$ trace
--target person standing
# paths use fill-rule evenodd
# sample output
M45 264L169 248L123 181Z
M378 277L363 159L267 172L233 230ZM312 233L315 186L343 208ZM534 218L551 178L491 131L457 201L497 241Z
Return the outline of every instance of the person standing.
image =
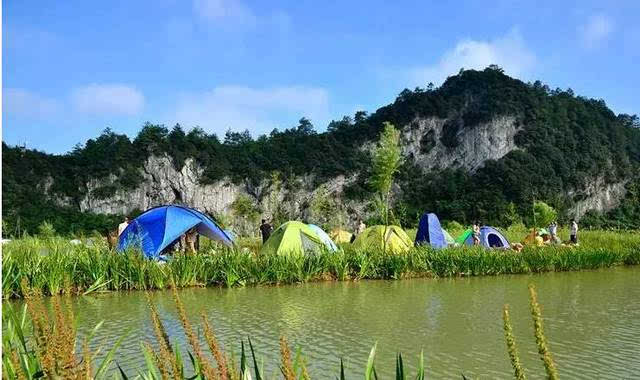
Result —
M127 227L130 221L128 217L125 217L124 221L118 225L118 235L119 237L122 233Z
M262 236L262 240L263 244L267 241L271 234L273 228L272 227L265 219L261 219L261 224L259 228Z
M196 252L195 242L196 244L197 234L195 228L191 228L186 234L186 241L188 246L188 250L191 254Z
M575 219L573 219L571 220L570 231L570 239L571 243L576 244L578 243L578 225Z
M477 221L473 223L472 229L472 233L473 245L479 245L480 243L480 229L479 224Z
M358 235L364 232L365 228L366 230L366 225L363 220L360 220L360 222L356 231Z
M558 222L554 221L549 225L548 230L549 228L550 239L552 244L556 244L558 242L557 231L557 223Z

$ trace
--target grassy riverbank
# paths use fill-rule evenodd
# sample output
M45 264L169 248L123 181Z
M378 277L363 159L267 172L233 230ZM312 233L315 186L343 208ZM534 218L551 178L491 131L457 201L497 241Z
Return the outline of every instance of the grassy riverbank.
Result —
M520 252L465 247L436 250L425 248L416 248L405 254L393 255L377 251L358 251L346 247L340 252L308 257L263 256L241 250L216 249L209 247L192 256L180 255L164 265L144 259L136 252L119 254L109 250L101 243L93 246L73 245L61 238L38 239L29 237L3 245L2 265L3 277L3 298L23 297L20 283L25 280L28 286L46 295L58 294L67 292L78 294L103 291L165 289L173 280L177 287L269 285L328 280L395 279L415 277L447 277L530 273L592 269L622 265L640 265L640 234L590 231L581 234L582 244L577 247L560 247L526 248Z

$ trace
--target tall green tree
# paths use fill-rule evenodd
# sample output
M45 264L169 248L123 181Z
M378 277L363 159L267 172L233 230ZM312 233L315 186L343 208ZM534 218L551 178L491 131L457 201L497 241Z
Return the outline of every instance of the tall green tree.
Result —
M371 176L369 182L376 193L376 202L379 206L382 218L385 224L384 241L384 251L386 251L386 241L387 227L389 223L390 198L395 174L398 172L403 160L400 145L400 132L396 129L394 125L388 122L384 122L382 131L378 142L372 153L372 161Z

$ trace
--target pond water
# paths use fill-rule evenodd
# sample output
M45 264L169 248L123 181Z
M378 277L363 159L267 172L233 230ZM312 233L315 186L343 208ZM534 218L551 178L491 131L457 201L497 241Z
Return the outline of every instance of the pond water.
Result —
M278 337L285 334L291 344L301 345L312 378L335 378L339 371L340 358L344 358L348 378L362 378L370 348L377 342L376 368L381 379L391 378L395 367L395 354L400 350L413 378L419 352L423 349L428 378L461 378L461 374L473 378L513 378L503 335L501 314L504 303L510 305L514 332L528 378L543 378L544 369L536 351L528 302L528 283L536 284L544 318L547 338L561 378L632 378L640 375L640 266L604 270L549 274L447 279L419 279L396 281L329 282L288 286L227 289L190 289L179 291L192 322L197 322L202 311L210 318L220 341L238 356L241 339L251 338L268 374L278 374L279 354ZM107 347L128 330L130 334L118 351L116 360L130 375L145 366L139 342L154 342L154 337L144 294L139 292L78 297L73 299L79 331L87 331L101 320L105 322L92 344ZM152 296L172 339L178 339L186 347L170 292L153 292Z

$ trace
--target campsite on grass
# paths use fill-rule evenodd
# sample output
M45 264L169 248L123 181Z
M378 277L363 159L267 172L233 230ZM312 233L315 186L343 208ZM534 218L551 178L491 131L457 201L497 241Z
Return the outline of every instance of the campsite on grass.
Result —
M2 296L1 380L105 380L516 379L640 379L640 22L640 0L594 1L273 1L245 0L13 1L0 4L2 36L2 170L0 243Z

